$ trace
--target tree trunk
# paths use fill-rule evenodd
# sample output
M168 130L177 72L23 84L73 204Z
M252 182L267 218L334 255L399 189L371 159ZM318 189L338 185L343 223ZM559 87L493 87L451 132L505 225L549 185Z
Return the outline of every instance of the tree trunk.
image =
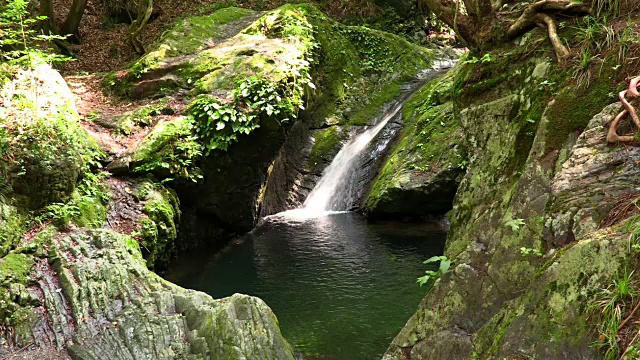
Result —
M67 16L66 20L61 29L61 33L66 35L67 34L72 35L69 39L74 42L80 42L80 36L78 31L86 6L87 0L74 0ZM42 0L45 1L52 1L50 0Z
M131 42L134 47L135 51L140 54L144 54L145 52L144 46L140 40L139 36L144 27L147 23L151 16L153 11L153 0L139 0L138 7L138 15L137 19L133 22L130 28L130 38Z
M45 35L57 34L57 29L55 25L55 16L53 4L53 0L40 0L40 16L45 16L47 19L43 21L42 25L42 29Z

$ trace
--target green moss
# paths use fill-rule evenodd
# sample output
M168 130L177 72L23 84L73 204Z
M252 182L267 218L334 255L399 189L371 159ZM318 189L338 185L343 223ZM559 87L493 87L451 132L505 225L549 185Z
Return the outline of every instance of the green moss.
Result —
M405 188L417 186L413 179L421 178L420 182L425 183L433 180L436 175L451 172L462 171L466 163L466 155L464 150L461 131L459 125L453 117L453 108L450 99L451 88L453 81L453 72L443 78L431 81L412 96L402 108L404 124L399 140L393 147L374 182L365 201L364 210L369 213L379 210L381 205L392 202L399 196L398 192Z
M20 213L18 209L2 202L2 197L0 194L0 256L4 256L17 245L20 240L23 233L27 231L26 222L26 216Z
M344 140L344 134L339 133L338 127L332 126L328 128L320 130L314 134L314 145L308 158L308 166L311 170L317 168L323 161L327 161L332 152L336 150L341 141Z
M167 106L168 100L164 99L154 103L142 106L133 111L124 114L117 119L117 130L125 135L130 135L134 128L139 127L147 127L153 125L153 117L160 115L170 115L175 112L172 108Z
M573 81L569 82L559 94L555 97L555 101L548 112L549 120L547 127L548 138L546 152L560 149L568 138L571 133L584 130L591 119L607 105L615 100L616 88L620 82L610 71L611 66L605 64L602 68L607 70L595 77L587 89L577 89Z
M181 117L168 121L161 121L154 128L152 132L148 134L135 151L132 164L134 172L143 173L152 173L162 179L173 178L186 178L197 179L198 171L194 168L194 164L201 154L201 146L193 134L193 124L190 117Z
M31 282L30 275L34 262L33 256L15 253L11 253L0 259L0 326L13 326L29 319L29 311L24 308L37 302L32 295L26 290L26 286Z
M177 237L177 228L180 216L180 207L179 200L175 192L172 190L151 182L144 182L136 189L136 196L145 203L144 208L146 216L140 219L143 254L149 268L161 268L166 266L175 249L175 244L174 242Z
M341 84L347 90L342 98L343 108L350 108L345 115L350 125L367 125L379 113L382 106L394 100L401 93L400 85L406 82L416 75L420 70L429 68L434 57L433 53L408 42L397 36L364 27L346 27L342 26L335 29L353 45L342 50L344 52L349 50L354 52L350 57L359 60L358 71L364 78L353 81L353 77L345 79L351 81Z
M33 259L30 255L11 253L0 259L0 276L4 281L10 279L14 282L24 284L28 283L28 276L34 263Z
M76 182L91 162L102 155L98 145L81 126L79 116L71 100L68 89L51 80L59 76L54 70L48 68L49 73L45 75L40 74L37 80L43 82L45 87L37 100L29 86L33 83L34 75L28 72L19 72L13 80L14 88L9 87L0 89L0 96L7 100L0 109L0 168L0 195L10 196L12 205L24 210L37 210L51 203L68 200L75 187Z
M86 194L82 195L78 192L74 192L72 199L78 208L80 214L75 218L73 220L78 227L98 228L102 226L106 220L107 216L106 202L102 199L98 197L94 197Z
M193 53L202 48L210 41L219 41L219 36L220 26L235 21L240 20L255 13L251 10L233 7L227 7L219 10L210 15L192 17L182 20L175 25L173 29L166 33L155 48L131 66L131 71L133 76L137 77L156 68L158 63L167 58Z

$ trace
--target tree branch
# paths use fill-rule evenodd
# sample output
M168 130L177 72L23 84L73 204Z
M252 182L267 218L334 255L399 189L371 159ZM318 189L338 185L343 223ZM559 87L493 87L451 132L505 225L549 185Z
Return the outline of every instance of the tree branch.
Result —
M144 46L138 37L150 18L152 14L153 8L153 0L139 0L138 11L138 15L137 19L133 22L130 28L130 38L131 42L134 47L135 51L141 54L145 53Z

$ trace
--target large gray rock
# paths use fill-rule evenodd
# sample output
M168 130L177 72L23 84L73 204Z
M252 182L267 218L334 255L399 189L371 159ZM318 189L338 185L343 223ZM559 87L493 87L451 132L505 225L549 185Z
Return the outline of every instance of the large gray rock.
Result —
M142 259L136 242L125 236L106 230L78 231L64 236L52 236L45 240L45 245L49 250L48 258L35 258L31 276L33 280L23 296L31 299L38 306L25 306L22 311L29 313L15 325L16 332L0 332L0 340L16 348L31 344L41 347L67 348L73 359L244 359L294 359L292 349L280 334L275 315L261 299L237 294L225 299L215 300L203 293L183 289L164 280L147 269Z

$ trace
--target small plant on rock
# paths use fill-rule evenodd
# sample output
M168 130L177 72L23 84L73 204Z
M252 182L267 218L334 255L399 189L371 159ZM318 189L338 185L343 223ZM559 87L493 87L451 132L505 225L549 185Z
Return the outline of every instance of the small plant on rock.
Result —
M445 274L449 271L452 261L446 256L435 256L430 258L422 263L426 265L439 262L440 263L437 271L429 270L425 271L425 275L421 277L417 278L417 283L421 286L427 283L431 280L434 280Z

